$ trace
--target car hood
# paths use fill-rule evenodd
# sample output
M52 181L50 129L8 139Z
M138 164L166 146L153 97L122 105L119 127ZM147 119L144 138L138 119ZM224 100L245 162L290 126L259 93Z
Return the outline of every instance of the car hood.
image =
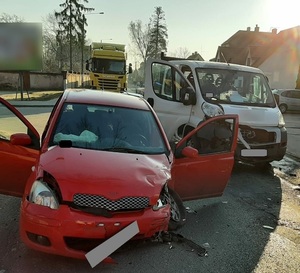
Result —
M252 128L255 123L255 127L263 126L265 127L274 126L278 126L279 122L279 119L280 111L277 107L275 108L262 107L239 105L233 105L221 104L224 110L225 115L226 114L237 114L239 117L239 124L244 125L252 126Z
M42 155L40 159L40 168L49 173L55 178L59 186L64 200L69 201L73 200L73 195L77 193L82 193L100 195L110 199L118 199L127 196L146 196L151 197L155 196L158 198L163 184L170 178L170 164L165 154L157 155L146 155L101 151L73 148L62 148L55 146Z

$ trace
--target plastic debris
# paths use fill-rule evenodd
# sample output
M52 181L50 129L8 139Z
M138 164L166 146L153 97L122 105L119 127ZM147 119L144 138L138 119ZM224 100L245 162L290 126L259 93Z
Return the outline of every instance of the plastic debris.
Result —
M198 212L194 210L189 207L186 207L186 212L191 213L197 214L196 213Z
M266 229L274 230L274 228L270 226L266 225L264 225L262 226Z
M205 243L201 245L203 246L202 247L206 248L210 248L210 247L209 243Z

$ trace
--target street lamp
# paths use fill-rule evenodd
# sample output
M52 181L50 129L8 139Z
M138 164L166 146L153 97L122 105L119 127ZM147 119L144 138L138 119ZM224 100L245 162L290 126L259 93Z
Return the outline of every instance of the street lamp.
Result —
M84 30L85 17L86 15L97 14L104 14L104 12L97 12L93 13L87 13L83 14L83 18L82 31L82 36L81 53L81 85L83 88L83 76L84 64L83 66L84 60L83 60L84 58L84 52L85 36L85 28Z

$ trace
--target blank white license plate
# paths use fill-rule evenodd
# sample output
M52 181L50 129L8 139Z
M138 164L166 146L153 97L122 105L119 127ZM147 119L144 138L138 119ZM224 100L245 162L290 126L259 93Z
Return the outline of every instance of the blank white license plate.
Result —
M265 149L245 149L241 150L241 156L248 157L262 157L267 156L267 150Z

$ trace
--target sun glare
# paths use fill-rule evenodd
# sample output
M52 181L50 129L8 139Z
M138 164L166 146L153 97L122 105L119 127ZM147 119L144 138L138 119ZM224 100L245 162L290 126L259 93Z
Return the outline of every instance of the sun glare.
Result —
M266 5L265 7L265 11L267 15L268 21L268 25L272 28L276 28L280 31L282 30L300 25L299 8L298 10L299 4L299 0L290 0L280 1L268 0Z

